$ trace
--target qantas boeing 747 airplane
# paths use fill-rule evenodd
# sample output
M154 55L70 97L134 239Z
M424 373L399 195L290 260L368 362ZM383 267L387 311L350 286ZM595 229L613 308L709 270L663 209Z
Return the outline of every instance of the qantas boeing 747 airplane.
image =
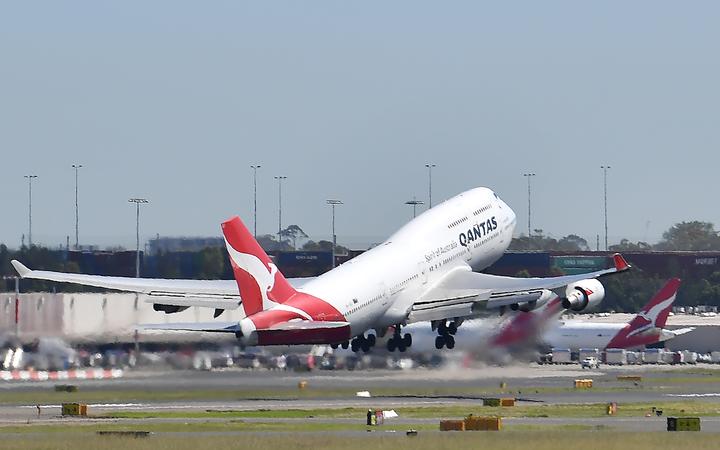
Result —
M235 280L179 280L112 277L32 270L17 261L11 262L22 277L80 284L145 294L156 310L172 313L194 306L215 308L217 318L226 309L243 308L246 317L238 322L218 322L162 325L151 328L233 333L246 345L328 344L366 351L375 345L376 338L392 330L392 337L387 340L388 351L403 351L412 345L412 335L401 333L402 327L410 323L427 321L437 333L436 348L453 348L455 330L467 319L507 309L530 311L552 297L550 290L566 287L561 296L564 307L579 311L594 303L594 296L579 282L626 270L630 267L618 253L613 257L614 267L586 274L543 278L514 278L477 273L498 260L510 244L517 216L491 189L479 187L462 193L419 215L378 246L318 277L307 279L286 279L237 216L224 222L222 228Z

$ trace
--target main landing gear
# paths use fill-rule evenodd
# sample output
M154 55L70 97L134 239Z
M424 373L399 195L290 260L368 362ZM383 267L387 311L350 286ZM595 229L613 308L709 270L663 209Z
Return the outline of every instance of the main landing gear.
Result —
M339 345L344 349L350 347L353 352L357 352L361 350L366 353L373 347L376 345L376 337L373 333L367 336L362 335L358 336L350 341L345 341L339 344L332 344L330 348L337 349Z
M387 342L387 350L390 352L394 352L396 349L400 352L405 352L407 348L411 347L412 343L412 337L410 333L405 333L403 337L401 334L401 325L396 325L393 335Z
M437 326L438 335L435 340L435 345L436 349L441 349L446 346L449 349L453 349L455 346L455 340L454 335L456 334L459 324L457 321L453 321L448 324L443 319Z
M341 346L344 349L350 348L354 352L362 351L366 353L370 351L370 349L376 345L377 341L375 334L370 334L366 337L365 335L360 335L351 340L340 343L331 344L332 349L336 349ZM401 334L401 325L395 325L393 335L387 341L387 350L391 352L397 350L404 353L412 344L412 337L410 333Z

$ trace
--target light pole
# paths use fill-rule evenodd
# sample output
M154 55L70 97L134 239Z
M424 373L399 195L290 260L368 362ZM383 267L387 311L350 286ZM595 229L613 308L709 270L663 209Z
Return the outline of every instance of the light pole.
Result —
M528 239L530 239L531 235L531 177L533 177L537 175L534 173L524 173L523 176L527 178L528 194Z
M75 250L79 250L79 216L78 193L78 175L79 169L83 167L81 164L73 164L72 166L75 170Z
M274 179L278 180L278 193L279 197L278 220L278 245L280 250L281 244L282 218L282 181L288 178L286 176L275 176Z
M254 197L254 236L257 241L257 169L261 167L261 165L252 165L250 166L253 170L253 175Z
M24 175L24 177L28 179L28 197L29 201L28 218L28 247L32 247L32 180L39 177L36 175Z
M146 199L142 198L131 198L127 201L136 204L136 278L139 278L140 274L140 257L139 250L140 252L139 240L139 226L140 208L140 204L146 204L150 202Z
M599 168L603 169L604 181L604 218L605 240L605 251L609 250L608 249L608 223L607 200L607 170L612 167L608 165L603 165Z
M436 167L436 164L433 164L429 163L424 165L426 166L424 167L428 168L428 194L429 192L428 198L429 200L428 205L428 209L432 208L432 168Z
M416 209L418 205L422 205L425 203L421 200L417 200L413 196L413 200L404 202L407 205L411 205L413 210L413 218L417 217L416 216Z
M338 205L342 205L343 203L342 201L335 199L330 199L326 201L332 208L332 239L333 237L332 244L332 268L335 268L336 264L335 260L336 246L335 222L335 207Z
M20 276L3 276L2 279L7 280L13 279L15 286L15 298L14 302L15 304L14 315L15 337L17 338L19 335L19 319L20 315L19 306L19 284Z

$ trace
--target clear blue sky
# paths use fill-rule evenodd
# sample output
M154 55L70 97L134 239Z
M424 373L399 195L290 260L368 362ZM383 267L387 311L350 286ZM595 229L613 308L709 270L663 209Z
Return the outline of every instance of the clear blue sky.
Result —
M14 247L27 229L27 173L39 175L33 186L33 235L36 242L57 246L74 233L74 163L80 163L80 243L134 245L134 211L127 198L145 196L152 202L143 210L142 235L219 235L219 223L236 212L252 226L252 164L259 163L259 232L277 230L277 188L273 175L288 175L284 191L284 224L295 223L317 238L330 236L329 198L343 199L337 218L339 241L380 240L411 216L405 200L427 197L426 161L437 164L433 179L435 201L479 185L493 187L518 213L520 232L527 226L527 190L523 172L534 171L533 226L558 237L574 232L593 240L603 227L601 164L609 164L610 243L624 237L654 241L671 225L682 220L708 220L720 225L716 188L720 158L720 4L716 2L621 1L599 2L343 2L331 1L243 2L172 1L3 2L0 6L0 138L3 202L0 240Z

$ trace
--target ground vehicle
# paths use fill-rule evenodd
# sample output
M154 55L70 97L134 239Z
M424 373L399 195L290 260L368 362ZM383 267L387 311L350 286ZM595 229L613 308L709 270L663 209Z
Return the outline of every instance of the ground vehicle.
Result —
M585 368L589 369L595 368L599 368L599 362L597 358L595 357L587 357L581 360L581 366L584 370Z

